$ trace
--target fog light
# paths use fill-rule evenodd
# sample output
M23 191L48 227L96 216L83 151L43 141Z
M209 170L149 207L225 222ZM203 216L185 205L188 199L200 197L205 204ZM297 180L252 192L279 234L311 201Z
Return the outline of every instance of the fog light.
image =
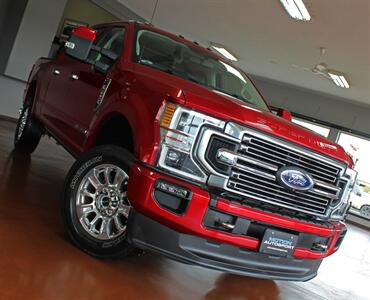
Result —
M182 153L182 152L171 149L167 152L167 154L165 160L166 165L169 166L179 169L181 169L182 165L183 162L186 155L187 154Z
M177 165L179 163L181 155L180 153L174 150L169 150L171 151L168 151L166 159L166 162L169 163Z
M312 250L317 251L323 252L327 250L328 249L328 245L327 245L320 243L314 243L312 247Z

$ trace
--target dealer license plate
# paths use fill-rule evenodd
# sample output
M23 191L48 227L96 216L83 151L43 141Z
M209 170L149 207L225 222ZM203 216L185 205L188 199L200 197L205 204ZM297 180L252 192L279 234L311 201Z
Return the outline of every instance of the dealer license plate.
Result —
M271 229L266 229L264 236L262 240L260 248L260 252L280 256L292 256L297 243L298 237L299 236L291 234L284 232L278 231Z

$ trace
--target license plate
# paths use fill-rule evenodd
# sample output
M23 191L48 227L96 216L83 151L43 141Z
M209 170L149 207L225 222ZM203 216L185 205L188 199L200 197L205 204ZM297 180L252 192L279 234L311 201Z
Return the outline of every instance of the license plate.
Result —
M299 236L291 234L284 232L278 231L271 229L267 229L262 240L260 248L260 252L273 255L280 256L292 256L297 243L298 237Z

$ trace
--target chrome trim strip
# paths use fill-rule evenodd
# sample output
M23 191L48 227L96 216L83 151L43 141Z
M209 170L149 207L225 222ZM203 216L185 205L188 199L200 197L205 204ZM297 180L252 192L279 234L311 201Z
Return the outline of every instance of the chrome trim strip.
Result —
M228 164L228 165L233 166L237 166L241 165L237 163L238 159L260 167L263 168L273 171L277 172L279 168L277 166L267 163L261 161L256 159L247 157L248 156L241 155L226 149L219 149L217 155L217 159L222 163ZM219 159L222 155L230 157L233 156L233 163L229 164Z
M250 168L252 167L242 166L238 165L237 167L239 171L240 170L247 172L251 174L256 174L267 179L269 179L274 181L276 180L276 176L264 172L256 169ZM237 172L233 172L233 173L238 174ZM243 175L242 173L241 175Z
M318 180L314 180L315 184L315 185L329 189L334 191L338 193L342 190L340 187L332 185L329 184Z
M334 200L338 199L338 198L337 194L331 194L321 190L314 188L311 190L317 194L321 195L328 198L332 200Z

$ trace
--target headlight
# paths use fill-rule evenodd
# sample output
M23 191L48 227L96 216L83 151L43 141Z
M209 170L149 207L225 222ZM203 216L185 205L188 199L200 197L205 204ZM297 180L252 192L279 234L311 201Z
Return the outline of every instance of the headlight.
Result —
M207 178L207 176L197 164L193 158L192 153L194 142L202 125L209 124L210 126L222 128L225 126L225 122L204 114L181 107L172 103L167 103L160 120L160 152L158 162L158 166L185 177L198 181L205 182Z

